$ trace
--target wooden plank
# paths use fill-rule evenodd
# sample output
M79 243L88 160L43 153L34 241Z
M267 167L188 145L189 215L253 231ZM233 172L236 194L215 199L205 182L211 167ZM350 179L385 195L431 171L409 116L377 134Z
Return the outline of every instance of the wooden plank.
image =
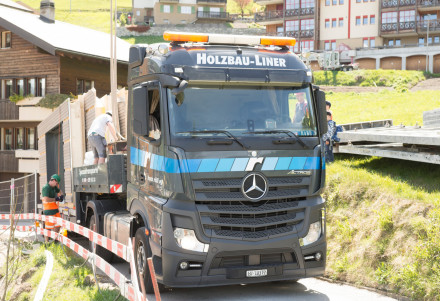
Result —
M83 166L84 159L85 153L85 133L84 110L84 98L78 100L71 105L71 117L70 122L72 130L71 132L72 136L70 137L71 143L76 147L72 154L72 161L73 167L78 167Z
M413 161L435 164L440 164L440 152L430 152L416 152L410 148L403 147L403 145L399 143L392 143L390 144L366 145L339 145L338 153L344 153L362 155L383 157Z
M421 128L411 127L406 127L395 126L388 128L375 128L352 131L347 131L338 133L338 137L341 139L341 143L347 142L351 142L351 143L363 141L375 142L396 143L400 143L424 145L431 145L440 146L440 127L435 128L419 127Z
M434 109L436 110L427 111L423 112L423 125L426 126L436 126L440 127L440 109Z

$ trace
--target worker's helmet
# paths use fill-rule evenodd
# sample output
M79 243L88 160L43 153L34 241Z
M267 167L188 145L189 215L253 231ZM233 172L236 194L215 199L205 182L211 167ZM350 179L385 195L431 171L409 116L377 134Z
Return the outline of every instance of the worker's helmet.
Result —
M107 111L106 114L112 117L112 112L111 111Z
M51 181L53 179L57 181L59 184L61 180L61 179L59 175L55 174L54 173L51 177Z

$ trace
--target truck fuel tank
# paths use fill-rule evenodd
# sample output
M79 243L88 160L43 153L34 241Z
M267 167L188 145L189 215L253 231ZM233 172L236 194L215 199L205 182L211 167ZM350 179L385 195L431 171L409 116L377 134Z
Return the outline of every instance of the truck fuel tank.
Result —
M104 236L108 237L125 245L127 245L129 237L130 237L132 221L134 217L127 211L119 211L115 212L109 212L104 215Z

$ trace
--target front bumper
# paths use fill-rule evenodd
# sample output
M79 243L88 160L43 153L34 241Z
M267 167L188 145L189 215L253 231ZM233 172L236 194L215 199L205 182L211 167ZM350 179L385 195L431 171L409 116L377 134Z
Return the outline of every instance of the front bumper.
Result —
M155 269L158 282L171 287L187 287L210 286L290 280L324 275L326 260L326 245L325 222L323 226L323 233L317 241L305 247L300 247L299 238L306 235L311 222L315 222L324 206L324 201L320 202L315 202L313 206L307 208L303 227L298 233L275 237L259 241L251 241L211 238L205 237L198 223L197 212L192 211L172 210L165 208L163 212L162 245L150 239ZM194 229L199 240L204 243L209 243L209 249L207 253L201 253L181 249L176 244L173 234L173 227L190 228ZM267 275L260 277L247 277L246 272L250 270L262 270L267 269ZM180 263L184 261L189 263L202 264L201 268L192 268L185 270L180 269ZM323 257L318 261L312 259L304 260L319 251Z

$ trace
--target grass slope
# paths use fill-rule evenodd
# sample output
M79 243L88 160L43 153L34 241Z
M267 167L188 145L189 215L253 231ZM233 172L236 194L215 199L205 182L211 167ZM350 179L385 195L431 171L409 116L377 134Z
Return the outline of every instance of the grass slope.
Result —
M339 155L335 163L329 166L327 172L327 188L325 194L328 208L327 223L328 253L326 273L327 277L391 291L420 300L440 300L440 294L440 198L440 168L427 164L381 158Z
M391 291L419 300L440 300L440 168L436 165L392 159L336 154L336 161L327 167L327 187L324 196L327 200L328 215L327 220L328 253L326 272L327 277L357 284ZM440 107L440 91L424 91L400 93L388 91L378 93L327 93L327 99L331 101L335 119L339 123L345 123L392 118L395 124L403 123L408 124L421 123L423 111Z
M332 103L332 111L336 122L340 124L385 119L393 119L394 126L402 123L406 125L415 125L416 121L421 126L423 122L423 111L431 110L436 108L440 108L440 91L422 91L401 93L393 91L383 90L378 93L326 93L326 99Z
M413 86L420 81L425 79L424 73L421 71L395 70L356 70L351 72L335 71L317 71L313 72L315 84L319 85L342 86L378 86L393 87L400 90Z
M109 33L110 31L110 0L96 0L92 1L84 0L71 0L69 1L57 1L55 4L55 19L61 21ZM132 4L132 0L120 0L117 2L118 6L118 10L131 10ZM36 10L39 10L40 4L40 0L21 0L20 2L25 4ZM71 10L69 9L71 4Z
M103 288L102 282L100 285L101 291L100 293L95 283L92 270L86 265L79 266L85 261L66 247L65 248L68 257L66 259L60 244L51 244L47 249L54 255L54 264L52 273L49 280L49 284L44 294L43 300L70 301L98 301L115 300L119 293L118 290ZM38 286L43 276L46 261L46 257L44 252L45 248L42 246L29 256L24 255L17 273L17 281L10 288L8 292L8 298L12 298L17 301L25 301L34 299ZM128 300L120 296L118 300Z

